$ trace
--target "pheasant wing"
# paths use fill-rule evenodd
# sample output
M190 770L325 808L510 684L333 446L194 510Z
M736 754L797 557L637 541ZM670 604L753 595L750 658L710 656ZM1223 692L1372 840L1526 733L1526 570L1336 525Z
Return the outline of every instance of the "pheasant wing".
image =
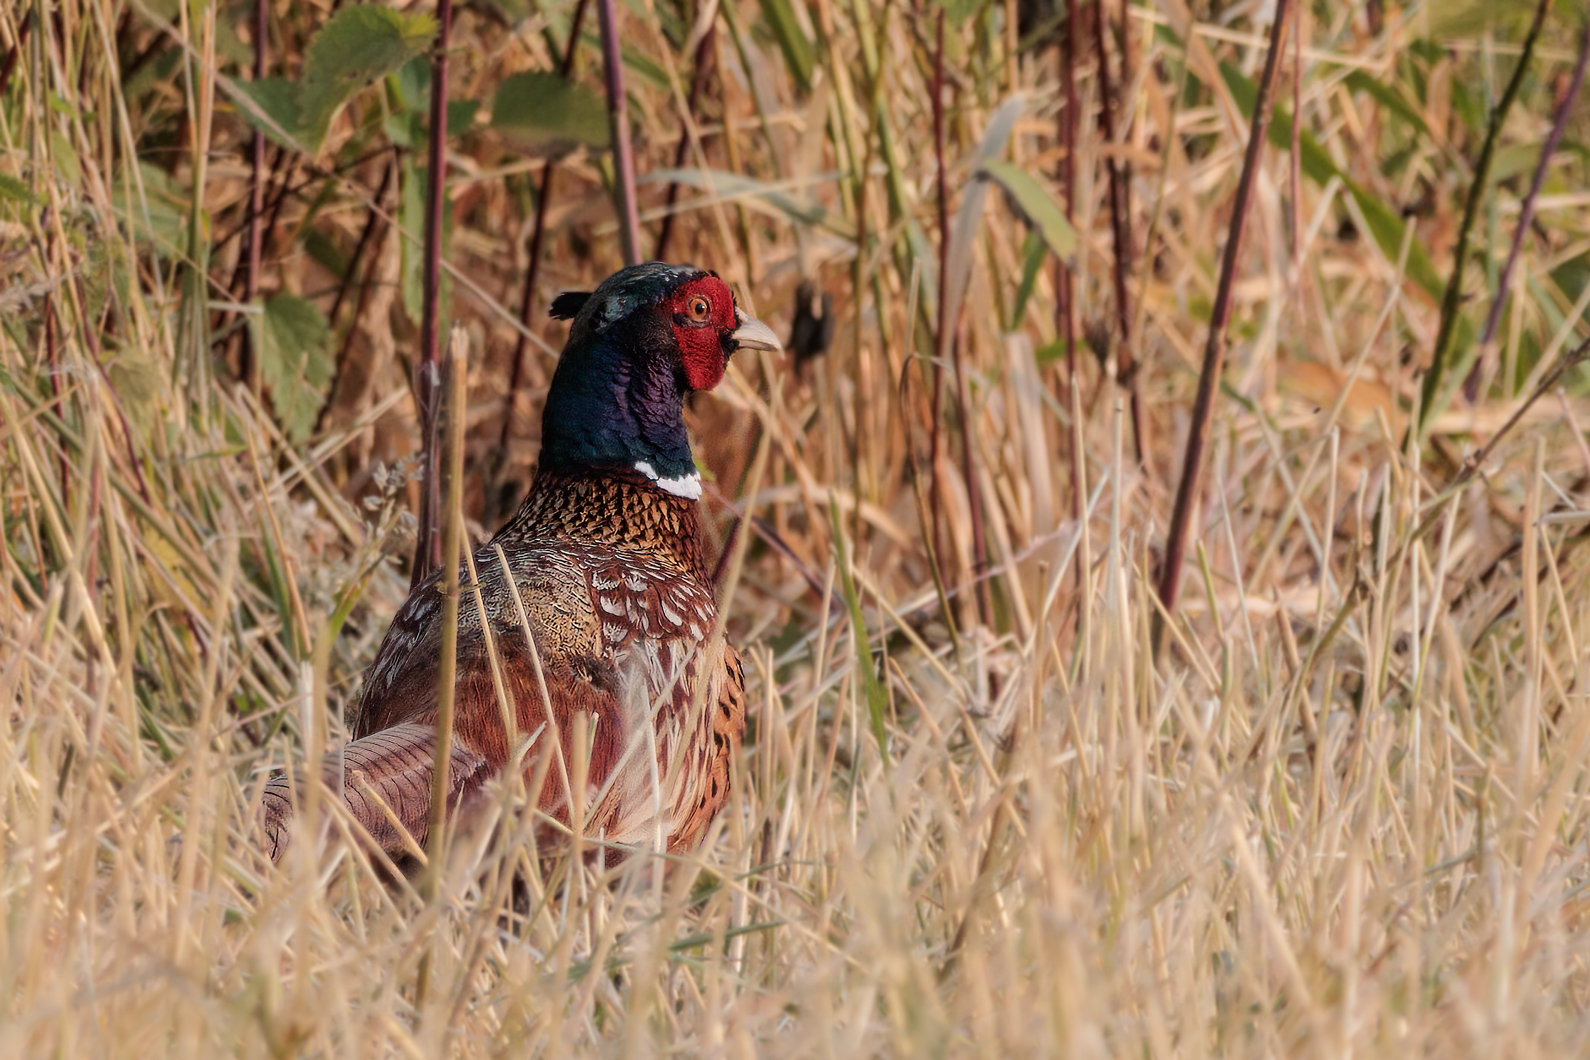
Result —
M352 742L322 759L321 780L330 792L337 794L377 847L390 855L415 852L427 843L437 734L433 726L413 723L397 725ZM280 858L291 838L297 805L288 776L274 777L266 786L260 810L261 825L272 861ZM478 793L491 774L486 758L455 742L450 752L448 808L451 816Z

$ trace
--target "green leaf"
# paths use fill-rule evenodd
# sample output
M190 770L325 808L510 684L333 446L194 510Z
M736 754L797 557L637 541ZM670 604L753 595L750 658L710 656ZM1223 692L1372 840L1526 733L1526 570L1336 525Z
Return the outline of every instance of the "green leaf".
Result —
M67 186L77 186L81 181L81 166L77 151L72 142L64 133L57 130L49 132L49 164L53 168L55 176Z
M426 110L432 78L430 59L422 55L411 60L389 75L388 82L392 90L394 110Z
M1436 40L1477 37L1487 29L1526 18L1535 5L1533 0L1443 0L1443 2L1429 5L1423 14L1430 37Z
M423 314L424 243L426 198L428 181L426 170L415 163L412 154L405 158L401 172L402 181L398 223L405 234L401 240L400 289L403 306L410 319L418 325ZM453 203L445 194L443 200L441 258L448 261L453 227ZM452 283L449 275L443 269L440 279L439 303L442 311L441 319L448 319L447 308L450 300Z
M133 180L131 173L124 172L117 180L112 193L112 202L119 219L139 242L151 244L167 257L180 257L185 252L187 223L192 210L189 192L164 170L141 161L137 170L142 193Z
M1377 244L1390 261L1396 262L1403 241L1406 223L1399 214L1353 181L1344 179L1345 185L1357 204ZM1444 291L1444 282L1435 269L1423 245L1416 238L1409 249L1406 275L1438 302Z
M401 239L400 290L402 304L411 321L421 322L423 298L423 236L425 221L425 184L424 172L416 166L410 154L403 162L399 223L407 236Z
M479 101L470 99L449 100L447 107L447 128L449 136L459 135L469 130L473 125L480 106Z
M1046 256L1046 245L1039 233L1033 231L1028 233L1023 245L1023 271L1009 325L1009 329L1013 331L1019 328L1034 289L1041 266Z
M671 81L666 71L641 48L623 44L622 49L622 59L627 75L633 75L634 80L647 83L654 88L665 92L670 89Z
M1428 135L1428 127L1422 115L1397 91L1362 70L1354 70L1347 75L1344 82L1350 90L1364 92L1385 108L1422 134Z
M331 329L321 309L302 297L280 292L265 300L259 313L251 314L250 323L261 379L270 389L273 407L287 437L295 443L303 441L311 431L332 378Z
M300 94L299 86L281 77L269 77L251 82L242 82L237 85L263 114L258 114L245 107L241 111L249 123L279 145L295 150L305 150L299 139L301 133Z
M23 181L8 175L0 174L0 198L20 203L24 205L36 205L39 201Z
M158 411L164 395L167 373L163 372L155 359L131 348L123 348L105 367L118 399L134 423L147 430Z
M423 53L436 35L437 27L431 14L407 14L380 4L362 4L343 7L322 27L308 47L299 92L299 122L307 143L318 150L337 111L357 92Z
M884 764L889 763L885 717L889 704L888 690L878 677L870 646L870 637L866 627L859 594L849 560L837 502L831 496L828 508L842 591L850 617L856 661L868 707L870 722Z
M1339 169L1326 150L1307 129L1299 131L1299 161L1302 172L1317 184L1323 185L1333 176L1347 177ZM1233 98L1245 117L1250 119L1257 99L1257 86L1230 62L1221 62L1220 67L1221 73ZM1290 112L1278 105L1273 108L1268 137L1271 146L1284 151L1290 151L1292 136L1292 122Z
M342 278L347 275L349 267L347 257L327 234L318 227L308 226L301 238L301 242L308 256L323 267L334 276Z
M1488 176L1491 185L1499 184L1527 172L1532 173L1539 163L1543 143L1536 142L1498 146L1495 150Z
M983 7L987 0L938 0L945 10L948 20L953 24L958 26L963 24Z
M993 179L1004 188L1012 204L1055 255L1065 263L1075 257L1078 238L1076 232L1052 197L1032 175L1014 164L992 158L982 164L981 173Z
M605 102L593 91L578 83L549 72L533 71L513 75L502 81L493 100L491 126L526 144L553 150L566 150L578 144L604 151L610 144L610 127Z
M811 91L815 54L813 45L798 21L790 0L759 0L764 21L771 30L785 57L786 65L803 93Z
M384 120L384 128L395 144L408 147L424 143L429 116L429 104L432 79L432 65L428 57L420 54L387 75L389 107ZM449 138L470 130L481 105L477 99L449 99L447 111L447 126Z
M1037 365L1041 367L1056 362L1065 355L1066 349L1064 342L1057 340L1040 347L1034 351L1034 358Z
M379 4L360 4L341 8L317 33L306 51L302 80L295 83L276 76L238 85L253 106L241 106L250 123L284 146L312 154L319 150L338 111L353 95L382 78L401 69L424 53L436 33L436 22L430 14L406 14Z

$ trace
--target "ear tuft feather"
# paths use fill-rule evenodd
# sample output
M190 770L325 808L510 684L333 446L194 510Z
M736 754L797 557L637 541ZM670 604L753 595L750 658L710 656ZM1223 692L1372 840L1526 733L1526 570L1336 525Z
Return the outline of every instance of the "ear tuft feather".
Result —
M569 291L558 295L553 301L550 308L550 314L554 319L569 320L574 318L592 296L592 292Z

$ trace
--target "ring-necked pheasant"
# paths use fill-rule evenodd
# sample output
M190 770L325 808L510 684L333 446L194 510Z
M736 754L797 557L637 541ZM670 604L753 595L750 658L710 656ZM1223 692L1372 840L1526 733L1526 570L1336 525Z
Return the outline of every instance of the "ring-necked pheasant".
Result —
M743 678L737 653L721 635L699 521L700 483L681 414L684 396L717 386L735 349L780 349L771 330L736 307L730 288L713 273L655 262L625 268L590 293L564 293L553 302L552 316L574 320L547 397L537 475L517 514L474 557L483 608L466 587L459 598L455 730L450 766L453 812L466 805L508 760L507 708L521 736L535 736L524 763L528 781L540 755L551 755L539 808L567 822L575 725L587 725L589 762L584 831L607 840L677 851L694 846L727 798L730 768L744 729ZM416 587L396 615L366 675L352 742L326 758L322 775L378 846L395 856L407 848L399 823L420 846L427 840L436 731L443 590L438 574ZM270 854L279 857L290 837L294 806L285 777L267 785L261 822ZM494 649L509 704L500 703L490 659ZM484 609L494 645L479 621Z

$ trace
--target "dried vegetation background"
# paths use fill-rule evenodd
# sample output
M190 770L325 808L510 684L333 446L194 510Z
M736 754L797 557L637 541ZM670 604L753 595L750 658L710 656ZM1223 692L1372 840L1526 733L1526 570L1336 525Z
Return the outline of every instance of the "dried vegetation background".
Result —
M507 792L498 842L460 843L435 898L389 882L344 844L267 864L249 843L249 807L270 769L341 741L363 669L408 583L421 435L410 384L421 343L432 10L292 2L255 6L214 0L22 0L0 6L0 1045L5 1056L1582 1056L1590 1036L1590 772L1587 382L1558 368L1590 335L1590 106L1568 106L1584 47L1582 5L1551 10L1491 146L1437 393L1423 394L1477 163L1523 50L1535 3L1306 2L1294 8L1230 304L1229 342L1179 602L1162 615L1156 586L1274 3L851 0L636 0L615 6L636 156L641 251L716 268L805 355L738 359L723 387L690 404L712 532L731 556L723 586L751 685L752 720L730 807L706 848L668 873L538 865ZM487 534L516 502L535 464L540 404L563 333L545 307L621 265L595 0L475 0L452 9L440 316L468 340L465 517ZM1510 295L1489 343L1485 322L1504 282Z

